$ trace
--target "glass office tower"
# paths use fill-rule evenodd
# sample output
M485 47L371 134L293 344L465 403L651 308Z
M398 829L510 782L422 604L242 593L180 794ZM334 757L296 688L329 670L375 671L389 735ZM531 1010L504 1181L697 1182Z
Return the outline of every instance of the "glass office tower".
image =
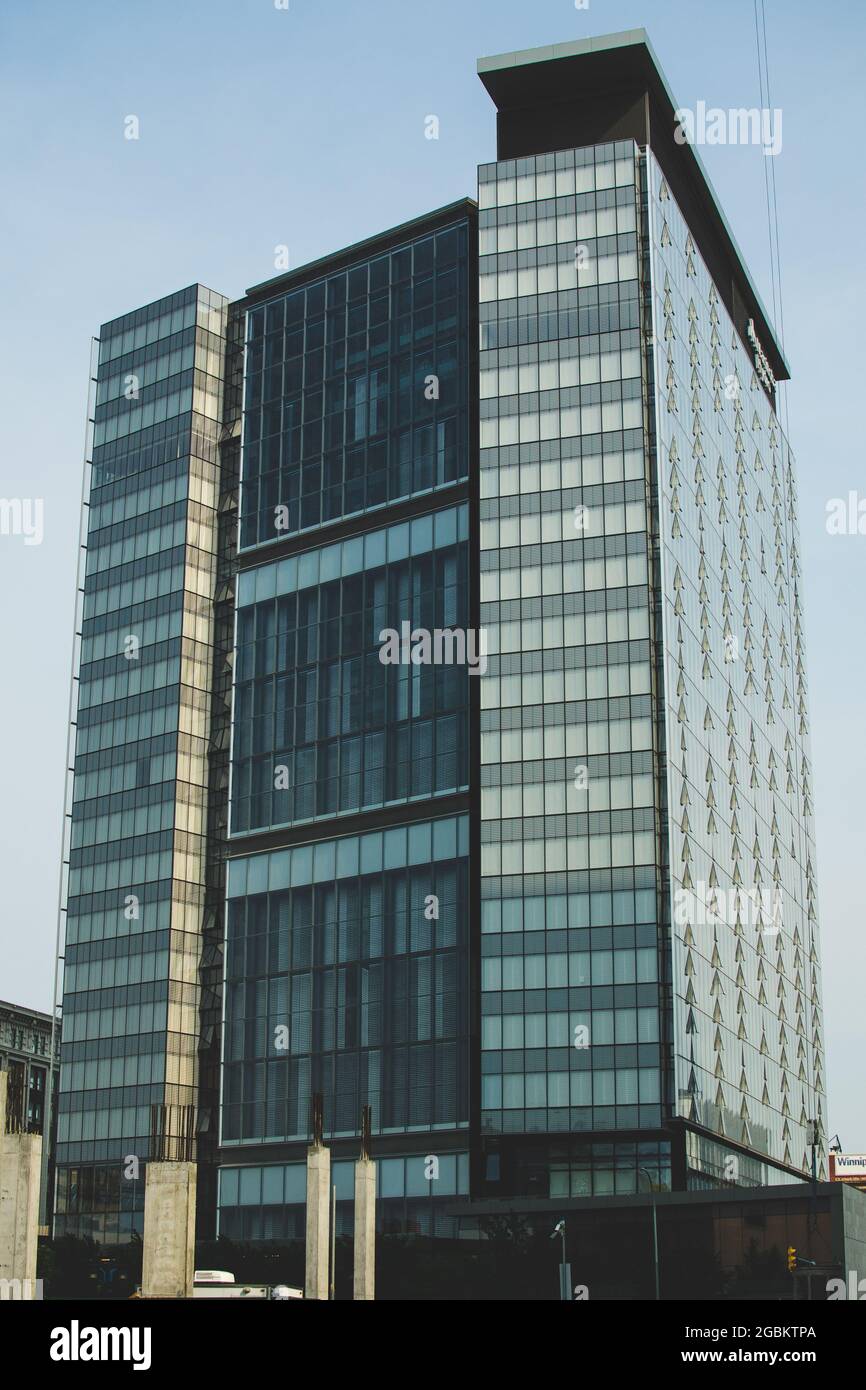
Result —
M227 300L200 286L194 286L102 326L99 337L78 676L75 759L72 792L57 1149L56 1233L88 1236L109 1245L142 1230L145 1163L149 1155L152 1104L172 1106L171 1116L197 1101L199 977L207 847L207 802L217 506L219 487L217 445L222 406Z
M147 1157L151 1104L196 1107L202 1231L248 1240L302 1237L312 1097L321 1094L341 1232L349 1231L362 1108L371 1107L382 1230L451 1235L521 1199L796 1182L825 1167L821 993L794 465L777 413L786 360L694 149L678 139L674 102L643 31L480 61L480 75L497 107L497 159L479 166L478 194L251 289L233 305L198 286L105 326L100 337L72 825L60 1107L57 1228L115 1241L140 1228L143 1182L123 1176L127 1156ZM464 660L412 654L416 634L463 634ZM396 660L383 659L386 633L398 634Z
M697 156L678 136L675 105L643 31L480 61L479 72L498 109L498 161L479 172L482 620L491 626L491 671L482 686L482 1145L488 1156L484 1193L571 1195L790 1181L824 1166L823 1051L805 676L793 465L777 414L777 383L789 376L782 353Z
M654 712L655 639L649 506L651 462L644 405L640 270L640 171L636 146L624 142L482 166L480 173L481 617L490 635L491 667L481 689L482 1125L483 1135L523 1136L518 1142L485 1143L494 1182L521 1192L579 1193L612 1190L617 1172L642 1166L667 1183L670 1145L661 1134L664 1097L661 905L664 887L658 855L663 809L658 776L660 723Z

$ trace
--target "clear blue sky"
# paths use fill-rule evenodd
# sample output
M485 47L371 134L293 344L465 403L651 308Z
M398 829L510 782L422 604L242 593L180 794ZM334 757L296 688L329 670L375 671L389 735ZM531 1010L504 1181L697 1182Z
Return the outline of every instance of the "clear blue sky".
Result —
M197 280L233 297L274 273L274 246L286 243L293 267L475 190L475 165L495 158L495 112L474 71L477 56L645 26L681 106L759 104L752 0L595 0L585 12L568 0L367 0L291 0L287 13L268 0L158 0L136 5L109 0L5 0L0 27L0 88L2 297L3 497L43 497L46 533L40 547L0 535L3 628L0 997L43 1009L50 1006L77 525L90 338L101 322ZM829 1064L829 1125L848 1149L866 1151L866 936L863 905L866 646L863 615L866 537L826 535L826 501L866 487L862 430L854 423L863 395L864 223L862 52L866 51L866 9L860 0L766 0L773 104L782 108L784 141L777 163L791 432L799 469ZM770 303L763 156L755 147L713 147L702 156L765 301ZM123 139L124 117L134 114L141 124L138 142ZM439 116L440 140L424 139L424 117Z

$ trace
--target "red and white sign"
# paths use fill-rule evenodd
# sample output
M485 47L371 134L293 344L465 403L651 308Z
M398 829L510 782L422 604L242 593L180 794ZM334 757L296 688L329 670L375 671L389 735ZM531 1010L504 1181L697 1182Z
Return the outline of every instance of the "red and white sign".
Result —
M851 1180L859 1182L866 1182L866 1154L845 1154L831 1151L829 1156L830 1160L830 1174L831 1180Z

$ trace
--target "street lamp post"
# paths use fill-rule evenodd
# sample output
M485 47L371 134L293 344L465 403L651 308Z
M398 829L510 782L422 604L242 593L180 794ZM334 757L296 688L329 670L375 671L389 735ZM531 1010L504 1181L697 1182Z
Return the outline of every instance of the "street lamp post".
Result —
M551 1234L551 1239L555 1238L558 1233L561 1239L562 1253L560 1268L560 1301L570 1301L570 1268L567 1262L566 1249L566 1223L563 1218L557 1224Z
M652 1188L652 1180L649 1172L645 1167L640 1167L637 1172L646 1174L648 1185L648 1189L652 1197L652 1208L653 1252L654 1268L655 1300L660 1301L660 1278L657 1221L657 1212L655 1198Z

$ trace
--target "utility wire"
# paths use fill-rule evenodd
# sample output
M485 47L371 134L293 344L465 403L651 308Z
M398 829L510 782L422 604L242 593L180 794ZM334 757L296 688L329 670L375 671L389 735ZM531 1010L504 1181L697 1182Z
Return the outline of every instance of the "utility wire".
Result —
M785 334L778 205L775 163L775 156L763 154L770 260L770 268L774 326L778 325L779 340L784 355L785 349ZM765 0L754 0L755 25L761 107L773 114L768 52ZM790 437L787 390L781 381L777 388L780 399L781 413L784 417L784 433L787 441Z
M781 256L777 194L775 156L765 157L765 161L771 165L770 173L772 188L773 217L775 237L776 259L776 273L779 302L778 306L780 335L783 352L785 347L784 310L782 291ZM769 71L765 5L765 0L760 0L762 23L765 78L768 110L772 113L773 109Z
M763 154L768 233L771 288L774 322L778 319L776 268L777 256L774 240L773 220L771 208L770 157ZM769 108L769 95L765 93L764 68L764 53L762 47L760 6L763 11L763 0L754 0L754 10L760 98L760 106L762 111ZM764 40L767 32L764 27Z

